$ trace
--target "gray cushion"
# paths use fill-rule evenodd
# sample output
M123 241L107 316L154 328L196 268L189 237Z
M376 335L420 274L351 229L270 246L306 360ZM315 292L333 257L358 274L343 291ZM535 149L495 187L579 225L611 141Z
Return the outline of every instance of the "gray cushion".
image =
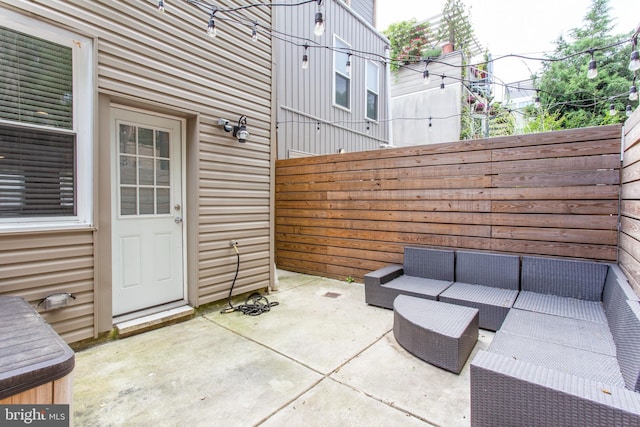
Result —
M601 301L604 284L608 269L608 264L582 261L522 256L521 290L526 291L594 301Z
M404 260L403 264L404 270L404 275L420 277L453 282L454 278L454 252L450 250L442 250L425 248L407 247L404 250Z
M606 323L607 319L602 304L597 301L589 301L573 298L561 297L554 295L541 294L533 292L521 291L513 307L519 309L578 319L586 320L595 322Z
M520 261L519 256L489 253L458 251L456 253L456 282L461 282L515 290L519 290L519 273Z

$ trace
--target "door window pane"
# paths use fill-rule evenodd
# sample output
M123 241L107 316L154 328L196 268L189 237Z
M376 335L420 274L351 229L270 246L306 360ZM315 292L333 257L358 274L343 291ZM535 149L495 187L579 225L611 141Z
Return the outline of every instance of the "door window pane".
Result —
M154 188L139 188L139 196L140 194L139 200L140 214L145 215L154 214L155 203L154 198Z
M153 159L145 158L139 158L139 185L154 185L154 163Z
M157 205L157 214L170 214L170 191L168 188L164 189L159 187L156 191Z
M120 158L119 178L121 195L121 215L171 215L170 133L151 128L125 124L120 124L118 145L121 151Z
M120 195L121 215L137 215L137 188L133 187L134 188L126 187L121 187L120 191Z

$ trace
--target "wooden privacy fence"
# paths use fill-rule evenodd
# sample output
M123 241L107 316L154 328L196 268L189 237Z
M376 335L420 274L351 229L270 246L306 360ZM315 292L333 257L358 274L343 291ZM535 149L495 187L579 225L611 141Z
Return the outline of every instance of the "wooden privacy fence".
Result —
M349 276L361 280L364 274L389 263L401 263L403 247L407 245L441 247L615 261L617 254L617 231L619 204L621 126L613 125L603 127L384 150L282 160L276 163L276 264L282 269L343 279Z
M640 109L638 109L625 124L624 141L624 156L622 176L621 203L621 229L619 245L619 261L620 265L627 275L636 293L640 296Z

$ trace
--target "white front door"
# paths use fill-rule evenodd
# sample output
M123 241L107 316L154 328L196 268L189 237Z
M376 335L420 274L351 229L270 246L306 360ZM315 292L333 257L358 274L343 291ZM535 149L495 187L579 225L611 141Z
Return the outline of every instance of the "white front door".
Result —
M184 299L183 248L183 228L184 208L182 198L182 124L180 120L117 108L112 108L112 193L113 200L112 207L113 315L119 315L167 303Z

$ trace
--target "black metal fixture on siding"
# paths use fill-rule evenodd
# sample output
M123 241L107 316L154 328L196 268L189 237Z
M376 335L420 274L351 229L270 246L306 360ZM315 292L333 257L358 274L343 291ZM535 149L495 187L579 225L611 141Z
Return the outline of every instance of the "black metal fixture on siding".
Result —
M232 132L232 135L237 138L239 143L245 143L250 135L247 129L247 117L243 114L239 119L237 125L231 125L227 119L222 118L218 119L218 125L222 126L225 132Z

